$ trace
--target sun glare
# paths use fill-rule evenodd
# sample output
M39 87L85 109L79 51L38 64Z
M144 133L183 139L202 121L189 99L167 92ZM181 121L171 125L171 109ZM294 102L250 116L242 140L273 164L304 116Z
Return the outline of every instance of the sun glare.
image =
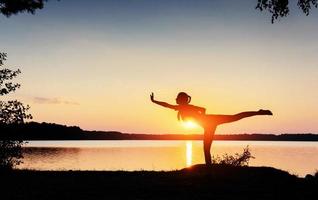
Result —
M186 121L182 123L184 124L182 125L186 128L192 129L190 128L196 128L197 126L197 124L195 122L191 121Z

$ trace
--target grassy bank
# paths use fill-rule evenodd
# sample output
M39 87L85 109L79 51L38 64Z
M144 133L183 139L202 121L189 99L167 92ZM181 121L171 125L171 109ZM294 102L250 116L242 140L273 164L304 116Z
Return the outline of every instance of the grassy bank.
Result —
M114 172L106 171L39 171L17 170L9 172L1 172L1 199L111 199L215 199L316 199L318 196L318 177L299 178L283 171L272 168L264 167L234 167L217 165L207 168L203 165L197 165L186 169L175 171L164 172L142 171L130 172L118 171Z

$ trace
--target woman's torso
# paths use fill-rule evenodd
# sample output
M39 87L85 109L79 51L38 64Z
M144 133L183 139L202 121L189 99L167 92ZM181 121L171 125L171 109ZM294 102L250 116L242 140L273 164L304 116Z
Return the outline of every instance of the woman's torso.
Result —
M206 118L206 115L199 110L196 106L190 105L179 105L178 111L178 116L180 116L183 121L194 121L200 125L202 126L203 125Z

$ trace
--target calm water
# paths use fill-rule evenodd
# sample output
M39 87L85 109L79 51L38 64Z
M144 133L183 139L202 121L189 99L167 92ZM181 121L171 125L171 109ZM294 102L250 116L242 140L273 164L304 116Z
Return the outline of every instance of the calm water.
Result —
M41 170L169 170L180 169L195 164L204 163L202 141L130 141L33 141L28 143L24 149L24 163L17 168L23 168ZM262 141L214 141L211 151L213 155L217 155L241 153L248 144L252 153L255 158L250 161L250 166L270 166L288 171L293 174L304 176L309 173L313 174L318 168L318 142L284 142Z

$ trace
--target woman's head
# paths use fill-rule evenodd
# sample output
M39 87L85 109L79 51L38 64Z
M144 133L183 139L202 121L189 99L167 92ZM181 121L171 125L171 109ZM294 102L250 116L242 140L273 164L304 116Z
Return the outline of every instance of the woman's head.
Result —
M183 92L181 92L177 95L176 102L176 103L180 105L185 104L189 104L191 100L191 95L190 97L187 93Z

